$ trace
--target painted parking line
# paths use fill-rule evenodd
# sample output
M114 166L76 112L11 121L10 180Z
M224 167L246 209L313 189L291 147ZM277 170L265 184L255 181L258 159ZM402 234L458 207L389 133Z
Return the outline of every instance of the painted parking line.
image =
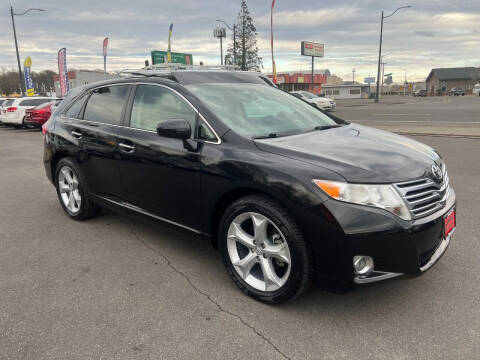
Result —
M349 120L347 121L358 122L377 122L398 123L430 123L428 124L437 123L446 123L454 125L457 124L480 124L480 121L462 121L440 120L396 120L376 119L357 119L353 120Z
M387 113L389 114L381 113L374 113L371 115L378 116L432 116L432 114L411 114L413 113L407 114L408 113L403 114Z

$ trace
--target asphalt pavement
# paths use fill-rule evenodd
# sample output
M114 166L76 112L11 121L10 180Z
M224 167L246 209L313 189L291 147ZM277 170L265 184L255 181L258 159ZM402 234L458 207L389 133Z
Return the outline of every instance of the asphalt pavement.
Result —
M350 293L342 295L330 293L314 287L294 302L279 306L268 306L250 299L237 289L225 272L218 253L203 239L185 231L167 226L145 223L105 211L97 218L83 222L73 221L64 214L58 202L54 187L46 179L42 163L42 134L38 131L0 128L0 359L332 359L478 359L480 355L480 260L478 221L479 211L480 139L414 136L418 140L436 148L445 158L452 184L458 196L458 226L449 249L439 263L421 277L397 279L361 287ZM340 107L337 113L350 114Z
M409 96L385 96L377 105L371 100L362 99L338 100L335 115L347 120L399 133L407 133L460 136L480 138L480 96L453 97L448 96L438 97L424 97L416 98Z

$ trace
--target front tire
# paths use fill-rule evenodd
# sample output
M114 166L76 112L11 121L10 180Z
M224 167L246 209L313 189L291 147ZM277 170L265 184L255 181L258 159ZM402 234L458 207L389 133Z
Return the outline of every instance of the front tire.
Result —
M60 160L57 165L55 175L55 182L57 193L61 206L68 216L75 220L84 220L92 217L98 214L101 208L88 199L88 194L86 188L86 182L80 169L77 163L74 159L66 157Z
M247 295L257 300L271 304L278 304L295 299L309 287L313 270L312 259L305 237L296 222L284 208L269 198L259 195L252 195L238 200L229 206L222 218L219 229L219 239L225 267L229 275L238 287Z

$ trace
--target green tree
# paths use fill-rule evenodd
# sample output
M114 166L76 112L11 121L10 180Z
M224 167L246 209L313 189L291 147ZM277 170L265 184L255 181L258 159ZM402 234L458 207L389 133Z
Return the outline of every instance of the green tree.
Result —
M234 57L236 65L240 67L242 71L255 70L259 71L262 66L262 59L258 54L257 40L256 37L258 34L252 18L247 7L246 0L242 0L240 12L238 14L237 21L234 27L234 33L232 36L232 41L227 50L227 57L232 63Z

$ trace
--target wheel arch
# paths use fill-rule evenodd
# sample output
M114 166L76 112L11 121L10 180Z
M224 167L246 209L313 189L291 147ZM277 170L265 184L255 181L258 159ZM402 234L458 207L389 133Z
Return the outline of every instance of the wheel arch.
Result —
M243 187L241 188L233 189L225 193L218 199L213 208L212 215L210 219L210 232L212 245L215 249L219 249L218 236L218 230L222 216L226 209L234 202L244 197L252 195L261 195L273 200L285 208L288 212L295 220L304 233L304 235L308 243L310 242L307 230L306 232L306 226L293 210L291 211L293 204L289 203L284 197L278 196L269 191L252 187Z

